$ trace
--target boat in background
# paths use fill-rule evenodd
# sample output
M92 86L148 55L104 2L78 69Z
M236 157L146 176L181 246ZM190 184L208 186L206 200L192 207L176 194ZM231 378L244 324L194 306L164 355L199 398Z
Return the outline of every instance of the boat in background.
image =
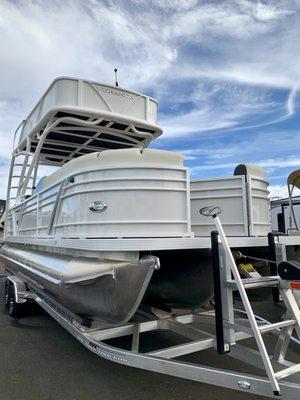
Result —
M300 196L294 196L294 192L295 188L300 189L300 170L296 170L288 175L287 182L289 197L287 198L276 198L271 201L271 212L272 228L273 232L294 237L300 237ZM300 245L298 244L295 246L291 246L287 247L287 258L300 262ZM298 292L294 293L300 307L300 296Z

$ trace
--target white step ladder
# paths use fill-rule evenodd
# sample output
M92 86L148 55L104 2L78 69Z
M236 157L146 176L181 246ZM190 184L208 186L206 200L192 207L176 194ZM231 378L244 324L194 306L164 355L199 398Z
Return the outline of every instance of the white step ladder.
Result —
M7 200L11 207L13 205L16 199L20 196L22 188L30 166L32 161L33 154L28 152L21 152L12 157L9 174L9 188ZM33 191L33 186L35 183L37 169L34 169L33 174L28 178L28 182L24 190L24 196L32 195Z
M238 290L249 321L250 327L238 325L233 322L227 322L226 327L236 330L247 330L252 332L257 344L260 355L274 394L278 396L281 394L278 382L279 380L296 373L300 371L300 364L293 364L288 362L285 358L289 343L294 330L295 330L300 340L300 312L292 291L288 282L283 280L278 276L263 277L242 279L239 272L233 255L220 220L218 216L221 212L220 207L205 207L199 211L203 216L208 216L213 218L226 256L226 261L225 266L230 269L224 276L228 276L223 283L231 290ZM256 319L246 291L246 289L269 287L278 287L287 311L284 320L276 323L260 326ZM272 358L268 353L262 335L264 333L279 329L281 330L275 350ZM274 370L272 362L277 362L285 368L276 372ZM231 275L234 279L230 279Z

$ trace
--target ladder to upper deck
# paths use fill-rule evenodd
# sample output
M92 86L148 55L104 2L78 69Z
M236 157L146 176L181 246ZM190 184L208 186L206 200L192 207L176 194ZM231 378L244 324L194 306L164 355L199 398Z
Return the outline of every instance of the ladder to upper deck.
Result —
M296 364L286 360L286 355L293 332L295 331L300 341L300 311L292 290L293 285L288 281L284 281L278 276L271 276L263 277L256 273L252 277L244 279L241 277L218 215L222 212L218 207L205 207L200 211L202 215L213 217L218 232L212 232L212 241L218 253L219 243L218 236L220 238L226 261L223 266L223 272L220 271L219 258L219 254L215 255L214 260L214 273L218 275L215 279L216 312L217 331L219 331L219 335L217 335L217 347L220 354L228 352L230 348L230 344L235 344L235 336L234 332L244 332L254 336L263 365L271 385L274 395L279 396L280 392L279 381L289 376L300 372L300 363ZM284 320L265 325L259 326L246 290L257 288L261 289L267 287L277 287L286 308L286 312ZM246 313L249 326L241 325L235 323L233 310L233 290L238 290L240 296ZM281 330L274 350L273 354L269 356L262 334L277 330ZM296 266L298 274L297 280L300 280L300 264L293 262ZM226 331L228 337L224 338L224 330ZM220 285L216 288L216 282Z
M37 175L37 165L32 169L31 174L29 171L33 157L32 153L24 151L13 155L12 158L10 167L8 187L7 198L7 208L11 207L16 200L16 199L20 197L22 191L22 197L25 198L32 195L35 188L35 183ZM31 176L28 176L29 172ZM28 177L28 179L25 178Z
M20 208L18 207L14 208L13 206L17 206L24 199L31 196L34 192L37 175L38 163L29 171L32 164L33 154L29 152L23 151L12 155L9 173L7 194L6 201L6 215L5 232L10 231L14 235L18 235L20 212ZM21 211L23 206L21 203Z

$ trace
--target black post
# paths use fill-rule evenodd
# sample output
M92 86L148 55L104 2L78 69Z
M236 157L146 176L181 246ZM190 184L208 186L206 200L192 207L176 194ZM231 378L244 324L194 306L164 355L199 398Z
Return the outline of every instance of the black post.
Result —
M219 251L218 232L212 230L211 235L212 261L213 261L213 278L214 288L215 310L215 320L216 332L217 350L219 354L225 354L230 352L230 347L227 351L225 348L224 338L223 319L222 307L221 286L220 264Z
M270 232L269 234L268 232L268 257L270 261L274 261L276 262L276 250L275 243L274 234ZM273 302L277 304L280 300L279 293L279 289L275 287L276 288L272 288L272 292ZM271 275L278 275L278 269L277 262L276 264L274 263L270 263L270 271Z

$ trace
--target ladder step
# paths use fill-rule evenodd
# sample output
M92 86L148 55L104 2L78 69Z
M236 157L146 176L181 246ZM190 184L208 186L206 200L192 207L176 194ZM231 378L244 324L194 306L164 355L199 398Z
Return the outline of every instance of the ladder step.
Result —
M299 372L300 372L300 363L299 363L280 371L276 372L275 375L276 379L279 380L296 373Z
M275 323L263 325L259 327L261 333L265 333L280 328L291 326L296 324L296 321L294 320L286 320Z
M21 177L21 175L12 175L12 178L16 179ZM28 178L32 180L33 178L34 177L30 177Z
M266 287L278 286L280 280L280 276L267 276L269 277L253 278L248 278L242 279L243 286L247 289L261 288ZM236 283L234 280L230 280L226 282L228 286L235 288L237 287Z

